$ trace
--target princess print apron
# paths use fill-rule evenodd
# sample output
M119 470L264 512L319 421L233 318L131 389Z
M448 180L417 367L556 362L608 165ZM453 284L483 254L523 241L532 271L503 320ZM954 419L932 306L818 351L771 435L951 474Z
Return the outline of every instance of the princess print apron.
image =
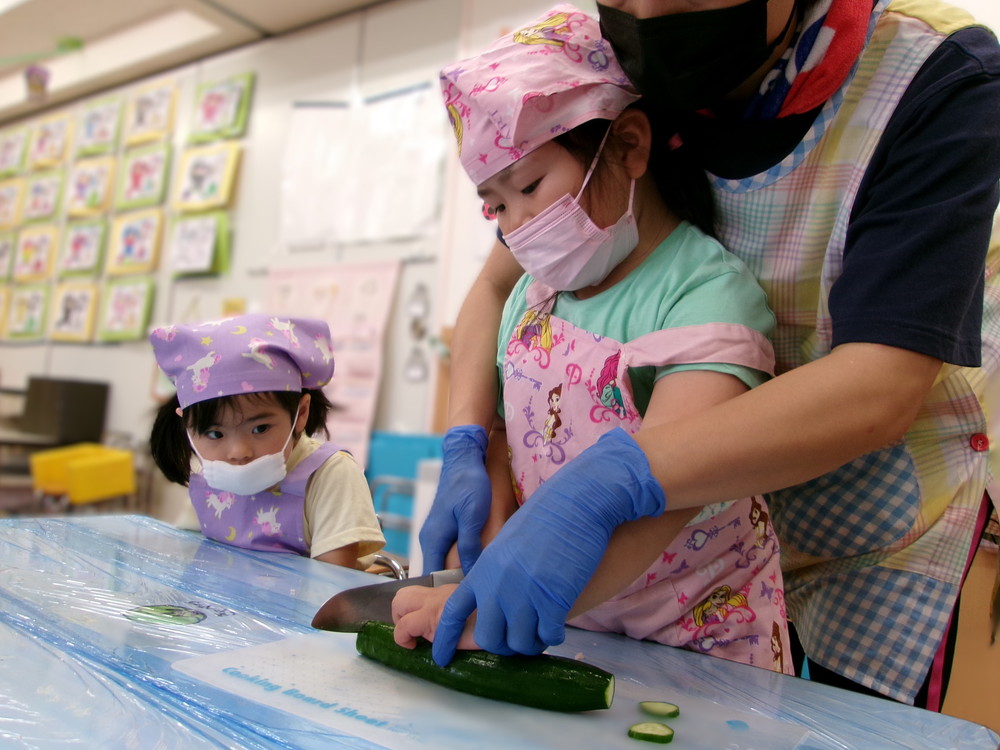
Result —
M551 314L555 298L552 294L545 303L528 309L507 345L503 369L505 418L514 490L519 503L527 501L538 486L607 431L619 426L634 435L643 423L630 385L629 368L703 362L739 364L770 372L774 366L769 342L762 334L745 326L717 323L655 331L625 344L587 331ZM585 629L623 633L634 638L651 640L792 674L777 542L763 501L756 497L707 506L640 577L610 600L572 620L571 624ZM539 296L538 289L531 289L529 299Z

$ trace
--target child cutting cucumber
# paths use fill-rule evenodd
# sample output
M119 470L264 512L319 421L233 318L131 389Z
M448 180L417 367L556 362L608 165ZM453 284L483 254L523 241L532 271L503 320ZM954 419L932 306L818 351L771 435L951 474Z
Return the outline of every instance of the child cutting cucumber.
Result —
M446 67L441 74L442 93L458 142L461 163L497 219L504 242L526 272L506 302L498 340L497 371L501 396L497 424L488 438L474 429L450 431L444 449L486 458L494 495L488 517L481 520L484 545L497 536L517 535L539 550L556 534L573 540L572 550L553 572L579 594L575 601L561 601L540 585L510 597L526 603L521 611L496 601L475 601L472 587L404 588L393 602L396 642L411 648L420 636L432 641L445 605L463 613L491 611L475 628L468 622L460 647L535 654L562 639L561 631L539 635L536 611L551 609L577 627L625 634L791 674L777 541L762 498L749 497L695 509L664 512L664 493L646 472L630 471L612 523L592 521L597 510L564 495L557 523L526 522L518 508L567 461L596 444L635 445L625 436L705 410L765 381L772 374L774 357L767 335L775 324L764 294L747 268L711 237L711 202L704 173L688 164L682 142L652 138L654 118L622 72L594 19L570 5L559 5L533 23L502 38L481 54ZM598 456L589 465L596 479L608 474ZM454 653L435 648L435 660L446 664ZM530 573L537 562L528 557L514 562ZM647 460L636 448L629 462L641 467ZM474 565L466 580L481 574Z

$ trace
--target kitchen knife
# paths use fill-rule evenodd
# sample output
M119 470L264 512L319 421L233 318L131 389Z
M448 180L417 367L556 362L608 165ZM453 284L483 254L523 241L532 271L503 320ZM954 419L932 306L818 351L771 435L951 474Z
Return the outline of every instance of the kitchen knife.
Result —
M461 581L463 577L462 570L458 569L438 571L422 576L368 585L345 590L334 595L315 613L311 627L340 632L358 632L364 622L373 620L392 623L391 603L397 591L405 587L417 585L432 587Z

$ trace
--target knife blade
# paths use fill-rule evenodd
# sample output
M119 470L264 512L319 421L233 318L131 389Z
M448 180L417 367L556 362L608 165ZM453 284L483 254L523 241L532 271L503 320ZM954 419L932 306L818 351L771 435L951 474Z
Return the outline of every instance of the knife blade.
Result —
M312 621L312 627L337 632L358 632L364 622L372 620L392 623L391 604L396 592L405 587L417 585L433 587L462 581L463 571L459 568L434 572L430 574L412 578L368 585L345 590L336 594L324 603L316 613Z

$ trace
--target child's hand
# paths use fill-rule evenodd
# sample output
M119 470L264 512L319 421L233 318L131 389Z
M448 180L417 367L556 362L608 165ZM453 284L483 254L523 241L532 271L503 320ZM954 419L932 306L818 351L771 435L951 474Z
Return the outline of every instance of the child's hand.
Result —
M447 584L437 587L415 586L404 587L398 591L392 602L392 613L395 626L394 641L401 646L411 649L415 647L418 637L432 642L445 603L457 586L456 584ZM469 617L457 647L463 649L478 649L472 634L476 616Z

